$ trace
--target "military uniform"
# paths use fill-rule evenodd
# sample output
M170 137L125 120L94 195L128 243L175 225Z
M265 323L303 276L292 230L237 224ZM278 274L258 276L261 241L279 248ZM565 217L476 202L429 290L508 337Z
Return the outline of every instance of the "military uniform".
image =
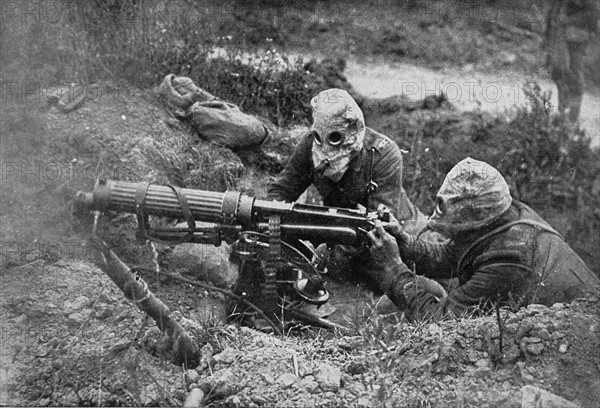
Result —
M351 162L349 168L338 182L319 177L311 158L311 149L314 137L310 132L304 136L278 179L269 186L268 195L270 199L294 202L313 183L323 198L323 205L346 208L357 208L357 203L374 212L379 204L383 204L392 211L399 220L405 220L414 224L413 230L418 231L425 225L425 217L409 200L402 186L403 172L402 157L398 145L386 136L367 127L363 148ZM369 194L367 188L372 180L377 186L375 190Z
M573 121L578 120L584 89L584 58L588 47L592 44L597 44L598 22L600 15L598 0L554 0L548 14L545 42L545 47L547 51L547 64L552 78L558 87L559 108L560 112L568 112L569 118Z
M518 307L533 303L538 303L550 306L557 302L568 302L594 291L598 293L600 281L568 244L563 241L562 237L528 206L514 200L508 211L496 222L471 234L463 240L454 240L446 244L435 244L417 239L400 246L400 255L406 263L413 263L417 273L436 280L458 278L458 286L450 290L446 299L439 299L416 286L406 293L406 301L410 306L410 313L413 317L439 315L449 313L457 316L464 312L486 307L486 303L499 300L503 305ZM401 287L389 287L390 298L396 298Z
M600 280L556 231L528 206L512 199L507 183L497 170L486 163L468 158L459 163L449 172L436 196L436 209L428 221L427 228L444 234L450 240L445 243L435 243L422 240L403 231L398 227L388 226L393 236L380 227L368 233L373 243L371 250L374 263L379 267L372 270L371 275L395 304L406 311L409 318L441 317L447 315L459 316L465 312L488 311L495 302L517 308L532 303L541 303L549 306L556 302L569 302L590 293L599 293ZM447 293L433 281L453 282L453 286L445 288Z
M278 180L270 185L268 192L268 198L285 201L294 201L313 183L323 198L324 205L345 208L356 208L359 204L374 212L381 203L392 211L397 218L403 221L407 230L416 233L423 229L426 223L426 217L411 203L402 187L402 157L398 146L386 136L371 129L366 128L363 148L351 162L348 169L339 181L335 182L318 175L311 157L312 134L305 135L293 154ZM363 271L373 267L369 251L365 248L357 248L338 245L331 249L327 262L327 268L331 278L342 281L364 284L377 292L378 286ZM374 191L367 191L371 182L377 183Z

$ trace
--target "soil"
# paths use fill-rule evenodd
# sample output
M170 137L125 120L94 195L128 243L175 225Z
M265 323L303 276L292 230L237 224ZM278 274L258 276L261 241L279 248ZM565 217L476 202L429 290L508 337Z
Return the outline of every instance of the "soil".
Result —
M517 313L502 310L502 352L499 352L500 331L494 316L420 325L394 324L366 307L370 322L357 326L354 333L340 337L316 331L300 336L292 335L278 337L247 328L227 325L205 326L198 342L203 348L203 363L191 371L171 364L159 330L151 323L145 323L143 316L96 266L88 262L64 261L26 266L3 273L1 286L3 384L2 405L64 406L155 405L180 406L192 388L204 390L206 407L285 406L305 407L312 406L480 406L521 407L522 386L532 385L552 392L585 407L595 407L600 396L600 302L596 299L546 307L534 305ZM207 294L190 285L151 282L151 288L178 314L180 322L185 317L198 321L201 310L199 300Z

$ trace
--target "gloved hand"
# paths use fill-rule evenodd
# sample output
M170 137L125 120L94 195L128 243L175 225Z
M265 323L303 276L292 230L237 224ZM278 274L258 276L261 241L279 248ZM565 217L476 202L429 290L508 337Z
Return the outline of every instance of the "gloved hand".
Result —
M403 262L400 256L398 246L396 239L385 230L380 220L375 221L375 228L367 234L371 241L370 253L373 260L373 268L368 271L372 278L378 282L382 290L400 307L406 307L406 300L404 294L403 287L413 280L413 274Z
M383 204L379 204L376 211L378 216L381 220L387 221L387 225L384 227L387 232L393 235L399 234L402 230L400 223L390 210Z
M400 221L389 211L385 205L380 204L377 209L377 213L380 218L386 217L388 220L387 225L384 227L387 232L396 238L400 245L406 244L409 241L410 235L405 232L403 227L404 221Z

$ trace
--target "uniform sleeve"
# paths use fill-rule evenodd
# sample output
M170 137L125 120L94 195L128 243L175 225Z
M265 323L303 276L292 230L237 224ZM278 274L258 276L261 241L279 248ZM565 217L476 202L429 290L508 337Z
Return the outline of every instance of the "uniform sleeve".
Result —
M398 240L399 247L401 258L408 264L414 266L415 273L434 279L447 279L455 277L455 268L458 258L457 252L452 241L445 243L432 242L421 240L417 240L416 237L406 234L403 238Z
M309 187L312 182L311 169L311 139L309 135L306 135L294 151L285 167L277 179L268 186L268 199L291 202L297 200L300 195Z
M492 253L485 253L475 259L472 267L476 270L468 281L451 292L446 299L438 299L434 296L417 288L405 294L409 310L406 314L408 318L414 320L448 315L457 317L467 312L472 312L478 310L485 310L490 303L499 300L504 303L511 303L515 306L521 306L527 300L529 295L528 291L532 288L528 279L531 275L531 269L523 262L522 254L517 251L505 250Z
M401 153L397 145L391 141L387 141L387 145L383 147L374 153L373 163L372 180L377 183L377 190L369 195L368 206L370 211L375 211L380 204L384 205L395 212L394 216L403 220L402 201L403 166Z

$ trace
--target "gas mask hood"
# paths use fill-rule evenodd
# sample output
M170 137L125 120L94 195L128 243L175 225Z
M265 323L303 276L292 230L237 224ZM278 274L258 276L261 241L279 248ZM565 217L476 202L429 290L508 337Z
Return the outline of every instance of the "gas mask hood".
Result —
M353 158L357 156L363 146L366 129L362 112L352 97L344 90L334 88L322 92L315 96L311 101L313 120L312 132L313 136L312 157L315 169L318 177L325 177L335 182L339 181L347 170Z

